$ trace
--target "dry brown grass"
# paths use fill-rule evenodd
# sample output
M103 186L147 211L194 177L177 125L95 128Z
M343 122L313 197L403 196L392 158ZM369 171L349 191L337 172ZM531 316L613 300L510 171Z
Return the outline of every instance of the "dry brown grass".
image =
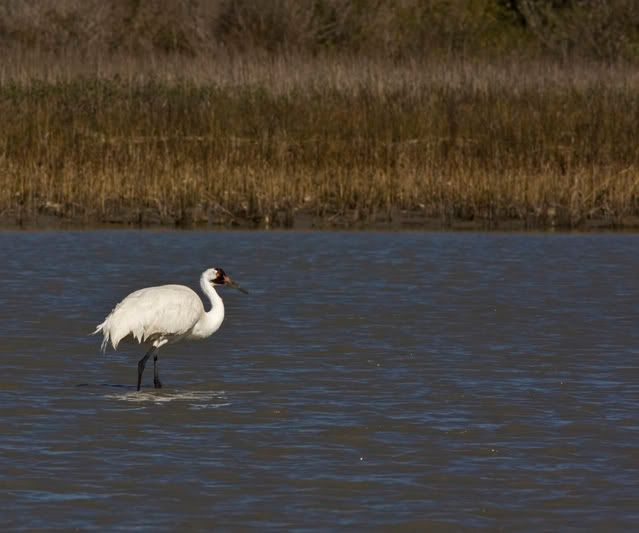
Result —
M90 60L73 56L49 60L46 56L16 54L0 67L0 205L3 220L27 222L45 214L92 223L110 221L176 224L209 223L289 226L305 214L319 221L367 225L402 220L477 221L490 227L512 219L527 225L579 226L595 219L623 226L639 215L639 68L627 66L606 67L586 63L569 66L540 62L429 61L425 62L335 58L219 56L214 60L163 57L145 61L129 57Z

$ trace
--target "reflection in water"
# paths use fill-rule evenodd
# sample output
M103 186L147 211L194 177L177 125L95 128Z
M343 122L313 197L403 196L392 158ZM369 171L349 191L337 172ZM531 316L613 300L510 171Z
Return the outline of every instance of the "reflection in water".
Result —
M105 394L104 399L122 400L127 402L142 403L162 404L175 401L180 401L188 403L192 407L204 408L207 407L221 407L231 405L226 400L226 396L224 391L167 391L161 389L150 391L130 391L118 394Z
M639 275L639 235L544 235L460 233L116 232L0 232L0 465L1 529L135 529L144 531L232 529L383 529L484 528L564 530L566 525L589 529L629 529L639 518L636 504L639 389ZM164 389L155 390L148 375L139 394L135 391L139 345L101 355L98 339L89 335L115 302L139 287L181 282L196 289L200 271L221 263L245 283L251 294L225 293L226 318L220 331L210 340L166 347L161 355Z

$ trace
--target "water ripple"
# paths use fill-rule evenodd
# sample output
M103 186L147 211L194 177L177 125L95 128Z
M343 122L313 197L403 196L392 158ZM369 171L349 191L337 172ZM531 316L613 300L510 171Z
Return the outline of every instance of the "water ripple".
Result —
M639 252L639 235L543 235L460 233L99 232L0 232L0 441L0 530L142 530L412 530L485 528L492 530L632 530L637 524L639 375ZM227 317L221 329L208 341L163 347L159 358L164 389L151 389L148 373L141 392L134 390L141 347L125 345L120 353L99 353L99 339L88 335L119 298L140 287L179 282L195 288L202 268L220 264L252 293L223 292Z

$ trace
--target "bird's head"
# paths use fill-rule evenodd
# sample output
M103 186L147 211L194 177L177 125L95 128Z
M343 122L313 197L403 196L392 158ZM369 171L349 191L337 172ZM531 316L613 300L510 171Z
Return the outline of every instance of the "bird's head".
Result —
M204 274L206 280L214 286L226 286L234 288L248 295L248 291L235 282L225 273L223 269L216 267L207 270Z

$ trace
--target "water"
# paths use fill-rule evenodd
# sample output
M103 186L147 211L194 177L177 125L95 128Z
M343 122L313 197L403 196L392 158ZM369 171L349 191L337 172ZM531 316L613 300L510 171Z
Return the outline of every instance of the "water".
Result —
M0 529L31 530L39 528L162 531L221 529L409 529L482 527L511 529L634 528L639 518L639 235L551 235L456 233L280 233L102 231L84 232L0 233ZM117 353L99 354L100 339L88 335L119 299L138 287L179 282L195 287L201 270L219 265L251 291L250 295L224 290L227 313L223 328L207 341L172 346L160 351L160 372L165 389L152 389L152 365L147 366L142 392L135 392L136 364L144 349L130 345Z

